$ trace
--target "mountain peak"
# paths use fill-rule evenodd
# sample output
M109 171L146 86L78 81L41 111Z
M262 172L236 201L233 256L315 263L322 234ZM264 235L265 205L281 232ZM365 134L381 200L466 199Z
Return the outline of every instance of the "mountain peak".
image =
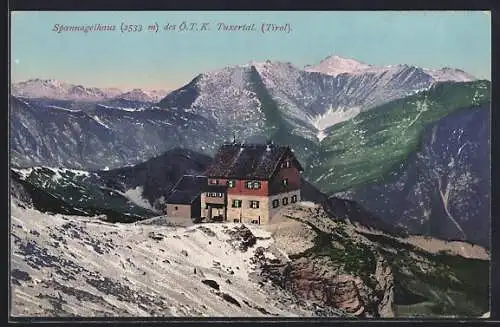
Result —
M320 61L319 65L310 66L306 66L305 69L306 71L323 73L334 76L345 73L355 73L371 68L372 66L356 60L351 58L347 58L335 55L331 55Z
M424 69L425 72L431 76L434 80L438 82L443 81L449 81L464 82L477 80L477 78L469 74L461 69L449 67L445 67L438 69Z
M144 90L139 88L135 88L130 91L118 95L114 98L119 99L132 101L149 102L156 102L167 95L169 91L161 90Z

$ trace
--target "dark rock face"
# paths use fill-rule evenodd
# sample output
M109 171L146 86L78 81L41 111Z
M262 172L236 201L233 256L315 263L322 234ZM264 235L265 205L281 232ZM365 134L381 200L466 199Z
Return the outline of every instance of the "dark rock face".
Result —
M16 269L15 269L11 271L11 277L12 277L17 280L24 281L30 281L32 280L31 276L27 272Z
M219 285L216 281L212 280L204 279L206 280L202 280L202 283L209 286L210 287L216 290L219 290Z
M322 202L323 208L329 215L335 219L349 220L351 222L370 228L375 229L393 234L402 236L406 234L405 230L400 227L392 225L368 211L356 202L335 197L331 197Z
M367 210L362 206L354 201L336 197L329 197L313 185L302 178L301 197L302 201L309 201L321 204L322 208L328 215L334 219L346 220L363 226L398 235L405 235L406 233L404 229L386 222L375 214Z

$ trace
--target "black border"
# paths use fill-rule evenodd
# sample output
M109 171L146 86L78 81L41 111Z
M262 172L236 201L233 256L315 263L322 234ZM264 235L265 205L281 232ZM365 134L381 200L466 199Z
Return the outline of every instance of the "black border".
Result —
M495 0L476 0L462 1L444 0L440 1L424 0L409 0L405 1L389 0L380 0L376 2L363 0L355 0L345 1L341 3L337 2L320 0L277 0L272 2L263 0L243 1L226 0L196 1L186 2L170 0L130 0L126 1L114 0L88 0L82 1L60 0L10 0L10 10L129 10L490 10L499 2Z
M491 35L492 37L492 59L491 66L492 72L491 76L492 86L492 99L491 110L492 114L491 127L491 222L491 255L490 276L491 286L490 290L491 298L490 304L491 314L491 319L500 321L500 238L496 234L500 233L500 223L498 220L498 215L500 204L498 201L498 183L500 175L497 164L500 160L499 142L499 136L496 125L500 127L500 115L495 105L498 101L500 92L499 84L499 70L500 66L497 60L500 56L498 45L500 40L500 12L497 6L492 13Z
M246 2L233 0L219 0L192 2L188 3L177 0L138 0L82 0L78 1L66 0L8 0L6 25L7 73L7 103L2 112L8 115L10 87L10 65L9 61L10 47L10 11L19 10L64 10L68 11L79 10L107 10L118 11L131 10L135 11L156 10L302 10L306 11L321 10L470 10L491 10L492 66L491 80L492 88L491 156L491 173L492 177L491 200L491 319L444 320L440 319L422 319L338 320L327 318L263 318L173 318L166 320L159 318L63 318L19 318L9 317L10 298L7 290L6 312L7 323L21 326L33 323L42 323L46 325L60 326L85 323L94 325L108 323L127 325L147 325L169 324L198 325L203 323L216 324L234 323L239 324L280 325L328 325L332 324L345 325L359 324L382 325L399 323L420 326L437 325L441 326L470 325L483 325L500 322L500 237L495 236L496 229L500 229L500 224L496 217L499 206L496 195L498 176L500 172L496 169L499 157L496 128L500 113L495 108L495 102L500 96L498 65L495 59L500 57L498 46L500 39L500 0L447 0L443 1L421 0L380 0L376 2L361 0L346 0L342 3L325 0L278 0L272 3L261 0L251 0ZM8 152L9 125L7 116L4 122L6 153ZM6 237L7 259L7 289L10 282L8 278L10 237ZM7 184L9 180L9 155L4 162L8 165L4 171ZM10 214L9 207L10 200L7 193L7 213ZM9 219L5 219L8 231L10 230Z

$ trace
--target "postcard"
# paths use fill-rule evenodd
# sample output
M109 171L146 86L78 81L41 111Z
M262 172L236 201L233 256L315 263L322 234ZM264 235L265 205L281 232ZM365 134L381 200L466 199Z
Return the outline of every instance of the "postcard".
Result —
M243 317L279 318L328 317L333 319L486 318L490 316L490 202L491 46L490 13L481 11L11 11L9 124L10 170L10 317L162 317Z

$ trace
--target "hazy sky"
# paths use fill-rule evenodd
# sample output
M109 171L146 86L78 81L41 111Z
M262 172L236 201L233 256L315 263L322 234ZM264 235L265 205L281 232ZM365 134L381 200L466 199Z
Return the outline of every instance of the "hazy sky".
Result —
M56 79L87 86L105 87L174 89L188 82L198 74L230 65L245 64L252 60L263 61L267 59L290 62L299 67L316 63L330 55L349 57L369 64L384 65L403 63L432 68L447 66L460 68L478 77L490 79L491 46L490 15L486 12L316 12L160 12L13 12L11 23L11 77L14 82L35 78ZM99 24L104 25L116 25L115 32L53 32L55 24L76 26ZM228 32L216 31L220 22L228 24L256 24L256 32ZM261 33L261 23L290 24L291 32ZM183 21L200 23L209 22L210 31L179 31L179 26ZM177 31L148 32L146 27L157 22L160 28L168 23L177 25ZM121 23L143 25L143 32L121 33Z

